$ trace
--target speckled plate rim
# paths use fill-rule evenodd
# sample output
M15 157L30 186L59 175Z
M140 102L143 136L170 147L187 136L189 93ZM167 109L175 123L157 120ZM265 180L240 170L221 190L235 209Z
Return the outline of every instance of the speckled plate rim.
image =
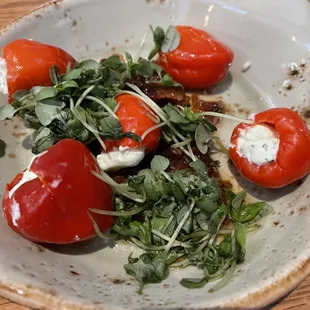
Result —
M307 257L294 266L291 270L268 285L255 292L251 293L244 297L234 299L218 307L201 307L200 310L211 310L222 309L231 310L254 309L269 309L290 293L306 278L310 275L310 253L307 253ZM50 310L55 309L82 310L93 310L106 309L103 303L101 306L83 304L83 305L71 302L59 297L50 290L46 291L42 289L38 289L29 285L25 285L20 283L13 282L7 281L0 281L0 296L12 301L34 309ZM17 18L12 22L0 29L1 36L13 29L16 24L27 18L33 17L48 7L62 2L64 0L51 0ZM177 310L181 308L170 308L170 310ZM191 310L191 307L187 307L186 310Z

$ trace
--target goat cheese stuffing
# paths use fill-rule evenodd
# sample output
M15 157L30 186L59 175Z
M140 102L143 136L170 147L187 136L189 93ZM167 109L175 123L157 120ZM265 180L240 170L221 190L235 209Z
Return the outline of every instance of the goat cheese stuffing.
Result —
M144 148L121 148L120 146L119 150L113 151L106 153L102 153L97 156L97 161L100 167L104 171L115 171L124 168L137 166L141 162L145 155L145 151Z
M276 160L280 141L277 132L271 128L267 126L261 125L256 125L246 129L240 130L240 134L237 140L237 144L236 148L239 155L248 159L248 161L257 165L261 165L269 163Z
M4 59L0 58L0 92L6 95L8 94L7 76L7 70L6 61Z

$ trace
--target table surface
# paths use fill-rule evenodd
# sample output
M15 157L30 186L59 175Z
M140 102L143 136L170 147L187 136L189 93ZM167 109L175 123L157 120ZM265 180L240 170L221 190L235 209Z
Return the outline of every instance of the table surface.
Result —
M21 16L39 6L43 4L48 2L48 0L0 0L0 28L1 28L15 19ZM298 310L306 310L310 309L310 277L308 277L290 296L285 299L279 304L272 309L274 310ZM23 306L18 305L5 299L0 297L0 310L30 310Z

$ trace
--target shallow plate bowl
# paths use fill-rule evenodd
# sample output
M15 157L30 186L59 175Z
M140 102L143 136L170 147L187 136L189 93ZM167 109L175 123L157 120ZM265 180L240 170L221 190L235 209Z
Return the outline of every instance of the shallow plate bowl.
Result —
M137 295L138 284L124 272L123 265L133 248L124 244L107 244L98 239L72 247L51 247L47 249L26 241L11 231L1 217L0 222L0 294L15 301L34 307L48 309L198 309L238 309L242 308L253 309L269 305L294 289L310 272L310 212L309 177L283 190L266 190L247 183L227 164L227 159L223 157L221 172L224 179L233 181L236 188L244 188L255 198L268 201L275 209L275 214L266 219L263 228L249 235L246 261L238 267L234 278L226 287L215 293L207 293L208 288L189 290L179 285L180 278L199 276L198 272L191 268L181 271L173 271L164 283L146 286L143 295ZM276 0L270 1L238 0L232 1L182 0L64 0L43 7L17 21L4 30L0 40L0 47L16 38L25 37L60 46L80 60L90 57L99 58L116 51L128 51L134 55L138 54L140 42L150 24L165 27L171 24L186 24L206 29L233 49L235 58L229 79L215 89L212 98L221 98L230 109L230 113L243 116L275 106L284 106L292 108L306 116L309 93L307 86L309 75L307 66L302 75L292 81L293 87L290 91L283 89L282 84L287 78L287 65L292 62L300 63L304 59L309 62L309 14L310 4L305 0ZM15 174L26 167L31 157L30 151L24 148L26 131L18 121L0 122L0 136L8 145L6 156L0 159L0 193ZM225 120L218 130L227 145L234 123ZM152 42L150 34L146 41L145 52L151 48ZM248 61L251 65L248 71L242 73L242 67Z

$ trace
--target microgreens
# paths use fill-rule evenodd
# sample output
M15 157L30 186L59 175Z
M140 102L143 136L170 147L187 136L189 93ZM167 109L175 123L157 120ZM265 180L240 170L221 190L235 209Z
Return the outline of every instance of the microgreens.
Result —
M43 151L60 140L66 138L73 138L87 144L97 139L104 150L106 148L103 139L115 140L125 137L141 141L141 137L129 132L122 132L122 127L116 115L116 105L114 97L122 91L126 83L139 76L153 83L159 83L164 87L178 86L168 74L162 74L162 68L149 61L140 58L138 62L134 62L132 56L126 52L125 63L119 55L113 55L99 62L92 60L86 60L79 63L73 68L68 67L65 74L59 74L58 68L54 66L50 69L50 77L54 85L46 87L36 86L27 91L18 91L12 96L14 101L11 105L0 106L0 120L11 119L14 115L18 115L23 119L26 126L37 130L33 145L32 151L36 154ZM160 78L154 80L154 75ZM163 126L160 124L157 128Z
M187 288L193 288L204 287L207 283L221 279L209 291L214 292L226 285L233 276L236 265L243 262L245 257L246 237L247 232L259 227L256 223L258 219L272 212L272 208L265 203L261 202L250 204L245 203L245 191L237 195L227 190L227 202L222 202L222 193L215 180L208 175L206 166L199 160L190 163L190 169L169 172L170 161L162 155L155 155L150 164L151 169L143 169L136 175L130 176L127 183L119 184L103 172L94 174L113 188L116 211L89 210L98 214L118 216L118 222L111 228L113 233L143 249L145 253L136 258L129 256L128 263L124 266L127 273L134 277L140 284L138 292L142 293L143 287L147 284L161 282L168 276L170 267L183 268L190 265L195 266L202 271L203 276L199 278L181 280L180 284Z
M165 53L170 52L174 50L179 46L180 42L180 35L176 27L174 26L169 26L166 32L160 27L156 27L154 30L152 26L150 26L153 36L153 40L155 45L153 49L150 53L148 57L149 60L153 59L156 55L159 52L163 52Z

